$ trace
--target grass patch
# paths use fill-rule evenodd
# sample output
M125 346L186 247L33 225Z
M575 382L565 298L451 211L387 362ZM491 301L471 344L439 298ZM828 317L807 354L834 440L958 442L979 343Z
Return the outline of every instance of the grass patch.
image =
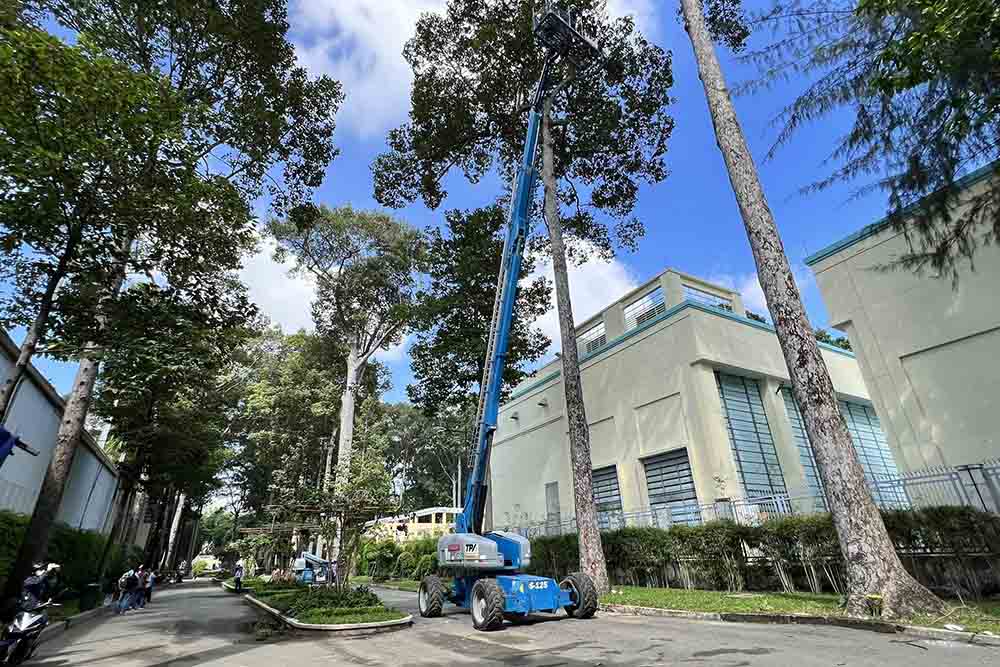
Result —
M716 591L630 587L616 587L613 592L601 597L602 603L688 611L719 613L767 613L827 616L845 616L845 610L840 607L840 596L833 594L755 592L734 594ZM968 632L989 632L1000 635L1000 601L995 600L955 605L949 604L949 611L941 615L925 615L895 621L907 625L941 628L948 624L958 625Z
M364 576L351 577L351 584L382 586L416 593L419 589L420 583L419 581L404 579L394 579L379 581L372 581L370 577Z
M839 605L839 596L831 594L791 593L730 593L715 591L629 587L621 587L602 597L601 602L605 603L690 611L721 613L792 613L830 616L844 614Z
M287 612L301 592L294 590L290 591L278 591L257 595L253 595L262 602L282 613Z
M353 608L321 607L310 610L299 615L296 620L303 623L320 624L336 624L382 622L405 618L407 614L394 609L378 606L373 607Z
M934 616L924 615L918 616L911 620L909 624L921 626L942 628L947 624L962 626L964 631L977 633L988 632L1000 636L1000 600L993 601L973 602L962 605L949 605L949 610L944 614Z

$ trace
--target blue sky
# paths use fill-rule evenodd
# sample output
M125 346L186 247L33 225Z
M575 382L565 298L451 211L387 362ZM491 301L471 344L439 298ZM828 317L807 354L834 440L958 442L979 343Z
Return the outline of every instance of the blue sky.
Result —
M766 313L756 279L753 259L714 134L689 43L676 15L677 3L648 0L608 0L612 12L633 14L646 35L673 54L674 79L672 114L676 122L666 159L671 173L663 183L642 189L636 214L645 222L647 234L636 253L621 254L610 264L591 262L570 272L571 287L576 321L582 321L631 288L670 266L742 290L749 308ZM317 200L334 205L350 203L357 207L374 207L369 163L383 149L385 132L406 119L410 74L399 52L420 12L442 8L445 0L292 0L290 18L299 58L312 72L331 74L343 83L347 100L338 117L337 141L342 153L330 166ZM805 129L769 163L763 159L776 133L770 120L803 84L800 80L757 95L737 98L735 103L813 323L825 327L828 318L811 275L802 262L807 255L881 217L886 205L880 194L851 201L848 187L836 187L818 195L800 196L797 189L828 173L822 164L850 119L836 117ZM266 252L249 260L242 274L262 310L287 330L311 326L309 312L311 286L301 278L286 277L285 268L274 264ZM430 211L418 204L395 214L417 226L438 225L446 208L468 208L491 203L500 192L496 180L473 187L457 176L449 179L449 197L440 211ZM405 343L378 355L393 371L393 388L385 400L403 400L410 376ZM70 389L75 366L39 359L37 364L63 394ZM726 50L719 51L731 87L754 75L754 71L737 63ZM553 313L538 324L555 339L557 330Z

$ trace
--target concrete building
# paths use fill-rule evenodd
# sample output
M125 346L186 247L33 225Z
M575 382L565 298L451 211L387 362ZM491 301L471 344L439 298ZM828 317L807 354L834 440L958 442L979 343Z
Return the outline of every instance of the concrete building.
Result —
M773 327L746 317L740 294L674 270L667 270L577 327L584 397L590 428L595 495L604 514L654 511L674 522L699 522L702 518L699 507L720 499L761 498L788 495L810 505L823 503L813 455L788 384L788 374ZM557 359L518 386L501 409L491 464L492 521L497 528L571 519L574 505L560 363ZM832 346L820 345L861 458L870 475L894 475L897 471L853 354Z
M36 457L17 450L0 469L0 509L26 514L32 512L54 449L65 402L46 379L31 365L15 393L12 409L4 426L41 453ZM74 528L107 532L112 525L113 500L118 487L118 475L115 465L97 445L89 434L85 433L82 444L77 451L56 519ZM0 333L0 377L10 377L19 349L5 332Z
M833 327L847 334L856 353L865 382L901 469L909 471L935 466L974 464L1000 456L997 410L1000 405L1000 250L996 244L979 248L974 256L975 270L962 269L957 286L948 277L919 276L908 270L877 271L908 251L906 239L883 219L812 255L805 261L813 270ZM959 206L967 206L970 196L983 191L995 163L960 180L966 194Z
M391 539L397 542L403 543L427 537L436 537L453 532L456 518L463 510L459 507L431 507L414 511L408 514L390 517L385 517L365 524L367 530L366 535L375 539Z

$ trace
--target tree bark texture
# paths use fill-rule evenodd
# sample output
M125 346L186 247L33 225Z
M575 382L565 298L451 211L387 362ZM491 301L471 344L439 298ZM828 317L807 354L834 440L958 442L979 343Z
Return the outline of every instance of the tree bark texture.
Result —
M10 571L5 590L5 597L15 597L19 594L23 580L31 574L33 564L41 560L47 551L50 530L58 512L83 428L83 423L91 400L94 381L97 375L99 362L90 355L81 360L74 382L74 388L65 407L54 450L30 521L25 531L16 562Z
M178 538L183 516L184 508L187 498L186 494L182 492L178 499L174 513L167 545L166 564L168 570L173 570L177 549Z
M45 334L55 295L58 286L67 273L69 264L75 253L79 238L78 232L72 232L54 273L49 277L35 317L23 341L12 373L0 388L0 424L5 423L10 409L18 381L23 377L39 343Z
M878 509L873 501L836 398L835 392L810 324L732 102L704 18L699 0L681 0L686 31L690 37L714 126L718 146L722 152L754 256L758 274L788 369L794 395L799 403L836 528L847 574L848 613L857 616L871 615L873 603L878 604L884 618L903 617L922 612L932 612L942 609L942 602L912 578L900 562Z
M562 367L575 503L575 512L579 539L580 569L593 579L599 593L607 593L610 587L599 528L593 490L592 465L588 426L583 398L574 321L570 296L567 264L557 199L557 185L555 176L553 138L551 130L551 99L546 99L543 110L542 177L544 188L544 212L550 238L559 325L560 329Z
M338 462L339 474L348 474L353 441L353 432L357 386L357 377L362 363L359 359L358 343L356 339L352 339L348 352L348 357L346 366L345 387L343 392L340 413L339 439L338 446Z
M115 519L110 532L104 545L98 567L98 581L102 580L108 564L111 553L115 546L127 532L129 510L133 500L133 486L130 482L122 485L115 515ZM121 546L126 546L124 541Z
M41 490L18 553L18 557L10 570L4 593L7 598L18 596L24 579L31 573L32 566L46 554L51 528L59 508L72 466L85 426L85 422L99 370L99 349L96 343L89 342L85 346L71 393L65 404L54 450L48 466ZM127 261L131 251L133 238L122 239L120 248L121 256L115 267L115 277L109 291L110 296L116 296L124 283ZM98 323L103 327L107 324L105 315L100 309L96 316Z

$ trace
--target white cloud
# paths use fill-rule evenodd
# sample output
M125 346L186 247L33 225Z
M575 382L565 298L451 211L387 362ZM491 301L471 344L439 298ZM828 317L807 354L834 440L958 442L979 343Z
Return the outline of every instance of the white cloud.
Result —
M651 39L656 37L658 33L658 13L654 0L608 0L607 5L608 12L612 17L631 16L634 20L636 25L645 36Z
M287 261L282 265L272 259L274 240L262 242L261 251L247 260L240 274L242 280L249 287L250 297L273 323L280 325L283 331L291 333L303 328L310 331L314 328L311 314L311 303L315 294L315 284L305 276L291 276L287 273L292 267L292 263Z
M403 361L409 359L409 349L413 341L413 335L406 335L400 342L385 349L376 351L373 355L375 358L384 363L393 363Z
M446 0L295 0L292 5L291 22L296 38L296 49L299 62L315 74L328 74L342 83L346 100L337 120L362 136L371 136L381 134L404 118L409 105L409 92L412 74L402 55L403 45L414 33L417 19L424 12L442 10Z
M288 261L280 264L271 259L275 245L273 239L262 242L261 251L246 261L240 276L249 289L250 297L273 323L280 325L284 333L292 333L302 329L313 332L314 328L311 313L311 305L315 295L315 281L304 275L289 275L294 262ZM373 354L376 358L385 363L393 363L408 359L409 348L412 343L412 336L406 336L400 342Z
M327 74L342 83L346 96L344 105L338 116L338 122L364 137L380 135L406 118L413 73L401 54L405 43L414 33L417 20L422 13L443 11L447 0L292 0L290 18L299 62L314 74ZM649 37L655 38L658 31L657 10L654 0L608 0L608 11L611 16L633 16L638 27Z
M625 294L641 284L623 263L615 259L608 262L595 259L579 266L570 265L569 270L570 295L576 324L583 322L619 299ZM552 308L536 321L536 325L553 341L549 351L553 353L561 349L554 283L554 272L551 262L547 262L537 268L526 280L531 280L544 275L552 287Z

